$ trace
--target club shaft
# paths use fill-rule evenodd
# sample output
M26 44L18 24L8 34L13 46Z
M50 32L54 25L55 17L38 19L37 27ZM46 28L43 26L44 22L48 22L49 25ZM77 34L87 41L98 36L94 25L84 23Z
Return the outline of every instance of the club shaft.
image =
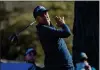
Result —
M31 26L37 21L35 21L31 23L24 28L22 29L18 32L16 32L17 37L19 34L30 26Z

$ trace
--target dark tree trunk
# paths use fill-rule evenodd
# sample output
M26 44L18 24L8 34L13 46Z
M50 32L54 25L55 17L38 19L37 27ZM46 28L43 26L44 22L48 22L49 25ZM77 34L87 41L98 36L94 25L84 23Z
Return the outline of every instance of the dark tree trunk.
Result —
M93 66L98 70L99 70L99 1L76 1L75 4L75 16L73 30L74 37L73 38L73 55L74 65L77 61L78 63L79 57L80 52L85 52L87 54L88 58L88 60L91 66Z

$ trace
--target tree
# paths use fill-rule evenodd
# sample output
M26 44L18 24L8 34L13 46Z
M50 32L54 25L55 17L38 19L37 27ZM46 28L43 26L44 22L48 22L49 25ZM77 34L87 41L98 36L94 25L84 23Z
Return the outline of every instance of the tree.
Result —
M97 70L99 70L98 65L99 67L99 1L94 1L96 2L92 1L83 1L85 2L76 1L75 4L75 16L73 30L74 37L73 38L73 56L74 64L79 60L79 56L80 52L85 52L87 55L89 59L88 58L90 65L94 66Z

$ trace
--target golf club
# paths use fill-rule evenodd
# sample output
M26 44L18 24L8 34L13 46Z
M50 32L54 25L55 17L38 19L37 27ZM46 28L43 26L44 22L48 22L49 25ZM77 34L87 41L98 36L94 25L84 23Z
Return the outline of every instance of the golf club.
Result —
M31 26L37 21L35 21L31 23L24 28L22 29L18 32L14 32L8 39L9 40L11 44L15 44L15 46L18 42L18 37L20 34L22 32L30 26Z

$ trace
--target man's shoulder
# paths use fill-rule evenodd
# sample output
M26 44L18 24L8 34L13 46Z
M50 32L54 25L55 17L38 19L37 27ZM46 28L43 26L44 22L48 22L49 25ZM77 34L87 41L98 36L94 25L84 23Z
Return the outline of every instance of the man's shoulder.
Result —
M53 26L51 26L43 24L39 24L36 26L37 30L42 31L50 31L55 29L55 27Z
M40 28L48 27L46 25L38 24L36 26L37 29L42 29Z

